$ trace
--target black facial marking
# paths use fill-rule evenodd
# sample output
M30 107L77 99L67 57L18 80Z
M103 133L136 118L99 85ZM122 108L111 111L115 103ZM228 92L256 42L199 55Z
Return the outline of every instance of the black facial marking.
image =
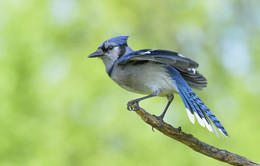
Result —
M120 45L119 48L120 52L119 53L119 57L120 57L125 54L126 50L126 46L124 45Z
M107 52L108 50L109 49L105 48L105 44L104 43L101 47L101 50L102 48L103 52Z

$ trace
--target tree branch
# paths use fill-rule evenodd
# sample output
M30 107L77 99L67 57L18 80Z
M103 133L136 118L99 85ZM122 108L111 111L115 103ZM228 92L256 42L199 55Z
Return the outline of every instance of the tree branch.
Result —
M188 146L194 150L198 152L218 160L224 162L228 163L232 165L241 166L260 166L260 164L254 163L256 162L251 161L244 157L232 153L225 150L219 149L213 146L207 144L199 140L191 135L186 133L181 130L181 127L177 128L175 128L170 125L166 123L163 124L161 121L154 116L150 114L143 109L139 109L139 110L135 112L147 123L165 135L170 137ZM133 105L131 106L134 108L137 106Z

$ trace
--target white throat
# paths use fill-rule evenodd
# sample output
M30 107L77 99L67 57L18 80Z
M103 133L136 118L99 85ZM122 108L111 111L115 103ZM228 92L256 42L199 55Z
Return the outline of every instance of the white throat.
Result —
M112 51L111 49L111 52L107 53L106 55L101 58L106 68L106 72L108 73L113 67L116 61L118 60L120 52L120 48L118 47L114 47Z

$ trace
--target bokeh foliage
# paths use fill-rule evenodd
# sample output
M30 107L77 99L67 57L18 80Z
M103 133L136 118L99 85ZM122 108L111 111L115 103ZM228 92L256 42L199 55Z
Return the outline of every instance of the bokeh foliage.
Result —
M225 164L197 153L181 144L166 137L158 132L152 132L151 128L140 120L134 112L127 112L126 107L127 101L142 96L125 91L112 82L105 73L103 64L100 60L86 59L87 55L93 52L101 42L111 37L119 35L130 35L129 44L133 49L156 48L174 50L200 63L199 71L207 77L209 85L204 91L198 93L224 125L230 135L229 139L218 138L197 124L192 125L189 121L179 96L177 94L165 120L176 127L181 126L184 131L191 133L203 141L216 146L247 157L260 163L260 113L259 109L260 87L260 46L260 4L259 0L199 1L191 0L187 1L167 0L140 1L136 0L127 1L121 0L102 1L96 0L9 0L0 2L0 155L0 165L6 166L27 165L25 166L68 165L110 166L155 165L223 165ZM154 98L140 103L146 110L157 115L161 113L166 103L166 98Z

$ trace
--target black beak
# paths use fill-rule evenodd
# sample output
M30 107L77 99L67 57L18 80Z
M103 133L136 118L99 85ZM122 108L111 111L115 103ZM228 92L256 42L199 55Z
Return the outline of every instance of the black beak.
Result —
M104 55L102 50L100 49L97 50L97 51L89 55L88 58L100 57Z

